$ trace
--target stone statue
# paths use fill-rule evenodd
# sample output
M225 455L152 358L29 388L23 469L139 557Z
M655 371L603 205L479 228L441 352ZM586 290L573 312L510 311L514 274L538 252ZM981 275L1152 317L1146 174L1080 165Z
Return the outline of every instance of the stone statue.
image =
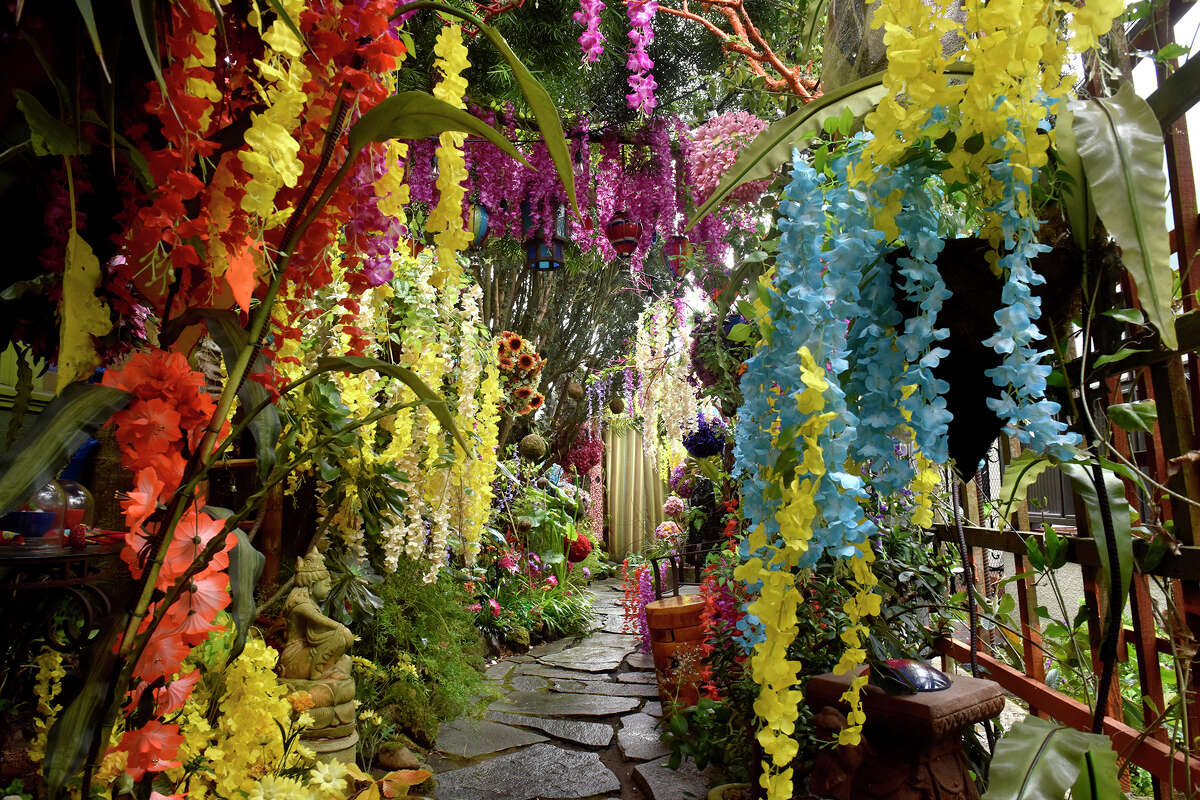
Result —
M287 622L287 639L280 657L281 679L294 692L308 692L314 704L308 712L315 723L301 735L322 760L354 761L357 741L355 702L355 686L351 673L351 659L348 652L355 638L347 627L325 615L317 604L329 596L331 581L321 553L315 550L306 557L297 559L295 583L284 604L284 612Z

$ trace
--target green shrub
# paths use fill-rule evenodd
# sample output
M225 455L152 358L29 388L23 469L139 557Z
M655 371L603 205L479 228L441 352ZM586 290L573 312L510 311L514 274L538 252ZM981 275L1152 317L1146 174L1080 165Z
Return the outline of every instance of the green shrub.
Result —
M382 718L382 723L401 730L422 744L433 744L439 723L463 715L488 693L482 672L483 662L482 648L462 586L445 570L434 583L425 583L418 565L403 559L398 569L378 586L382 605L375 614L356 620L355 631L359 638L354 647L355 654L374 663L376 671L361 664L356 673L359 699L365 710L375 710Z

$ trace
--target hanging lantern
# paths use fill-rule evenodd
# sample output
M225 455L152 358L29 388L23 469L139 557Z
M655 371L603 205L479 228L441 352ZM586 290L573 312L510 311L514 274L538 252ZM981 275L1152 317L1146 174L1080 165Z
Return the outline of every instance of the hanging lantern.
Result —
M551 240L547 242L534 222L531 205L528 201L522 201L522 226L527 267L539 271L551 271L559 269L564 265L563 249L567 234L567 222L566 205L556 204L553 211L554 217L553 234Z
M489 215L487 209L479 204L472 204L468 207L466 218L467 228L472 234L471 247L477 247L482 244L488 235Z
M678 278L685 267L687 260L691 257L692 248L690 240L685 236L676 235L669 237L662 249L664 260L673 277Z
M606 228L606 236L618 254L623 257L629 257L636 250L641 238L643 227L641 223L631 219L623 212L617 212L610 220Z

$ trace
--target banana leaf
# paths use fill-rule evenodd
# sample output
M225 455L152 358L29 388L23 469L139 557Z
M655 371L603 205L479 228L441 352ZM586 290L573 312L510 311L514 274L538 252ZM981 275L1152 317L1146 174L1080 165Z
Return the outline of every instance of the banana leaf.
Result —
M573 210L579 214L573 167L568 146L563 131L563 124L555 104L546 90L517 56L499 31L475 15L455 7L430 0L403 4L397 14L424 9L433 9L441 13L457 17L472 24L489 40L508 64L534 115L537 124Z
M431 411L437 418L443 429L449 431L464 451L469 454L474 452L459 430L445 398L433 390L414 371L381 360L367 357L342 356L320 358L317 363L316 372L338 371L357 373L372 370L399 380L406 384Z
M1157 329L1164 345L1172 350L1178 347L1172 308L1173 283L1167 222L1167 188L1165 180L1163 134L1154 112L1145 100L1137 96L1131 84L1123 83L1115 96L1070 103L1074 118L1073 129L1090 196L1099 217L1122 251L1122 261L1137 287L1137 296L1149 323Z
M1112 750L1108 737L1083 732L1029 715L1012 728L997 744L989 770L989 786L982 800L1063 800L1080 775L1086 752Z
M458 131L480 135L523 164L528 165L524 158L506 138L486 123L464 110L455 107L425 92L407 91L388 97L365 114L349 129L348 144L350 152L356 153L369 142L382 142L391 139L423 139L448 131Z
M96 384L72 383L40 413L34 422L23 430L19 438L0 458L0 515L18 509L43 485L54 478L66 466L74 452L114 413L128 404L132 396L121 390Z
M743 183L771 177L777 169L791 162L793 148L801 146L820 132L826 120L839 117L848 109L858 119L873 109L888 92L881 84L886 72L880 71L848 84L808 104L801 109L774 123L745 148L710 196L700 205L687 224L688 230L714 210L734 190ZM945 72L949 76L970 74L971 67L963 65L951 65Z

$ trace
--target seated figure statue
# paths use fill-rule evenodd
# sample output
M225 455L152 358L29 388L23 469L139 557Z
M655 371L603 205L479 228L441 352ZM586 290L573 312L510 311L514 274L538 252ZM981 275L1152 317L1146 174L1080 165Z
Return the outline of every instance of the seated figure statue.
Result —
M282 681L294 692L304 691L311 695L314 705L308 712L315 723L301 735L319 754L341 750L349 738L351 755L356 741L355 684L351 674L351 658L348 652L355 638L346 626L326 616L317 604L329 596L331 581L321 553L315 550L306 557L297 560L295 583L284 604L284 612L287 622L287 639L279 660ZM339 740L324 747L314 740Z

